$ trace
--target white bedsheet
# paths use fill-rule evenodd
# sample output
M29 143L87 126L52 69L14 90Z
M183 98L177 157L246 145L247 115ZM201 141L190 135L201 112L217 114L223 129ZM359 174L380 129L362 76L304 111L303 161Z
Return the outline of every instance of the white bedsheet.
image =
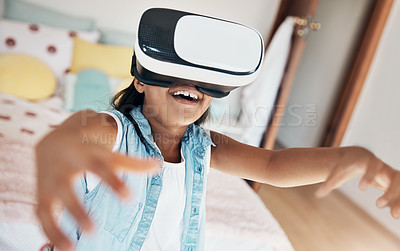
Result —
M0 251L39 251L42 246L46 243L47 239L43 233L41 229L37 224L27 223L0 222Z
M207 197L207 212L205 246L207 251L226 250L257 250L292 251L294 250L286 235L278 223L255 192L250 187L245 181L239 178L228 175L211 168L208 178Z
M33 103L2 94L0 94L1 113L4 118L0 125L0 174L2 178L0 186L0 212L4 212L0 216L0 250L36 250L45 243L46 239L40 228L34 215L35 199L34 192L36 187L34 166L33 145L43 134L50 129L49 125L56 125L68 116L66 112L58 109L56 100L39 103ZM252 251L294 251L284 232L255 192L241 179L227 175L211 169L210 171L207 192L207 211L205 247L207 251L239 250ZM26 133L19 128L25 128L35 133ZM15 184L16 180L24 181ZM10 211L10 207L15 209Z

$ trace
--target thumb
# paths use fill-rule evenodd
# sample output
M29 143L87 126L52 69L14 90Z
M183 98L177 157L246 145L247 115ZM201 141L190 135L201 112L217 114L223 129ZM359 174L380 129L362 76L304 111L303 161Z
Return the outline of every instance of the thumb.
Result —
M113 167L115 170L124 169L128 171L138 172L141 173L154 174L158 172L160 170L161 166L161 161L157 159L153 158L154 159L145 159L135 158L120 154L116 153L112 153L112 159Z
M335 169L329 176L326 180L315 193L316 197L321 198L327 195L333 190L337 188L343 184L343 183L349 179L348 174L345 169Z

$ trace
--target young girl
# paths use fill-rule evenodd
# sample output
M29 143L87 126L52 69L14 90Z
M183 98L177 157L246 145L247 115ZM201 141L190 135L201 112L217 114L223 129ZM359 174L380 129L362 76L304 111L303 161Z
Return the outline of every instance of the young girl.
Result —
M115 110L99 114L89 110L76 113L44 138L37 146L38 188L38 206L37 213L46 234L56 247L65 250L76 248L82 250L202 250L203 244L205 213L205 191L209 167L243 178L281 187L301 186L325 181L316 196L324 196L347 180L362 175L360 188L365 189L370 185L382 189L386 193L376 201L378 207L390 206L393 217L398 218L400 214L400 173L384 163L368 150L358 147L302 148L273 151L246 145L213 131L207 132L199 126L206 117L212 98L213 90L199 87L201 83L193 79L174 81L171 85L164 87L157 86L137 72L139 68L134 62L135 79L131 85L116 96L113 103ZM52 209L57 201L62 201L68 213L63 214L60 230L52 216ZM76 181L75 177L87 171L83 178ZM103 182L98 182L91 173L96 174ZM96 231L88 234L96 226ZM118 198L126 198L122 202Z

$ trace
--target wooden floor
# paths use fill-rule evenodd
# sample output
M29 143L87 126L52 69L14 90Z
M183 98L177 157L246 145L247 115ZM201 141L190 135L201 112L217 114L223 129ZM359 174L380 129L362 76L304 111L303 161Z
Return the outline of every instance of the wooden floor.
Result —
M385 229L355 205L339 192L335 191L327 197L322 199L315 198L314 193L318 186L316 185L294 188L277 188L266 185L262 185L259 192L261 198L286 232L296 251L400 251L400 240Z

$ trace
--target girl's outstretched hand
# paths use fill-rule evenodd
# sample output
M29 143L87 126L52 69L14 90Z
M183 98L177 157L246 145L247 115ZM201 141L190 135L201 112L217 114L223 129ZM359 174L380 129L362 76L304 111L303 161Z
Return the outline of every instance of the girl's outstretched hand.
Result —
M359 175L362 175L359 185L360 189L365 190L369 185L380 189L384 191L383 195L377 199L376 203L377 207L382 208L388 206L391 208L391 213L393 217L398 218L400 217L400 171L394 169L379 159L369 151L360 147L346 147L341 149L342 151L341 158L328 177L316 193L316 197L323 197L345 182Z
M61 202L84 230L89 231L93 228L93 224L77 198L73 191L73 181L78 175L82 175L85 170L91 171L98 176L106 183L122 198L128 198L129 192L125 184L117 177L116 172L119 169L127 169L131 171L145 173L156 173L160 167L160 162L157 160L145 160L135 159L111 152L111 150L97 144L82 142L82 137L75 130L63 128L62 130L55 130L44 138L37 146L36 151L36 155L38 182L38 200L37 215L42 225L44 231L52 243L59 248L63 250L71 250L72 244L66 236L59 228L53 216L53 209L57 202Z

